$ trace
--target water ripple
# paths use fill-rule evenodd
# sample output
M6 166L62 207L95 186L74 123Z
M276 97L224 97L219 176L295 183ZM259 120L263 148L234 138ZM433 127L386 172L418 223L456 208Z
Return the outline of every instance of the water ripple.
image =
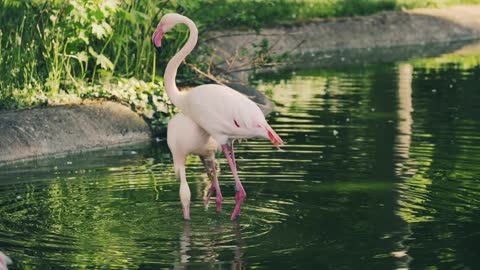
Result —
M283 151L276 151L267 140L252 140L235 144L239 174L247 193L240 219L232 223L229 218L234 206L234 182L226 161L221 157L220 183L224 199L222 213L215 213L215 206L205 209L203 199L210 184L199 158L188 158L187 176L192 196L191 221L184 222L178 196L179 184L175 177L166 143L138 145L0 166L0 246L14 258L16 269L103 269L213 268L306 269L415 269L437 268L452 269L477 269L475 246L479 239L480 179L480 139L478 79L480 72L477 66L464 70L454 65L439 65L428 60L347 68L299 72L286 79L264 79L258 88L270 94L277 105L275 113L268 118L271 125L286 142Z

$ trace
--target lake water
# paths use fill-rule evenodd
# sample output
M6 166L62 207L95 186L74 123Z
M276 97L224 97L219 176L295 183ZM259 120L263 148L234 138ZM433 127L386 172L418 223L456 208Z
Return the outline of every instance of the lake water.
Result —
M13 269L206 269L480 269L480 110L480 54L467 50L454 55L383 64L305 70L257 76L255 82L276 104L276 110L268 120L287 143L283 152L275 150L267 141L251 140L237 145L236 151L239 173L247 193L241 216L235 223L228 220L234 205L233 179L223 158L220 181L224 197L223 213L216 213L214 205L205 211L202 199L209 183L198 158L189 158L187 175L192 193L191 222L184 222L178 195L179 184L175 178L166 141L136 145L20 163L0 167L0 248L14 259Z

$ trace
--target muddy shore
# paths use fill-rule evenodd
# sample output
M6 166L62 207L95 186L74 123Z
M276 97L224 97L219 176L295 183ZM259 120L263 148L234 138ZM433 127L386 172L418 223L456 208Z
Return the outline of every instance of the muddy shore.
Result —
M252 44L268 43L269 53L273 55L280 55L287 53L290 57L287 62L288 67L294 67L306 65L319 67L323 66L355 64L364 59L371 61L384 59L388 61L406 59L413 56L433 56L454 50L473 40L480 39L480 4L469 6L456 6L437 9L418 9L401 12L384 12L368 16L326 19L322 19L289 26L262 29L259 33L252 31L234 31L209 33L208 45L213 46L217 62L226 72L238 71L240 73L248 68L256 49Z

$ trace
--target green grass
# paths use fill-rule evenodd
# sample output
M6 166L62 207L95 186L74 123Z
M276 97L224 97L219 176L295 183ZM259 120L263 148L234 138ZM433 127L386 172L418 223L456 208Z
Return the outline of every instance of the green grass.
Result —
M89 1L85 0L55 1L38 0L26 1L0 0L0 108L21 108L50 103L56 100L95 97L117 98L153 118L162 117L161 110L155 107L163 102L155 98L156 93L163 95L161 76L166 63L186 39L188 32L186 28L179 28L165 37L170 40L163 53L158 56L150 41L150 37L162 15L168 12L179 12L191 18L197 23L201 32L237 28L259 29L266 26L295 23L318 18L372 14L380 11L419 7L436 7L454 4L480 3L480 0L341 0L225 0L221 1L205 0L174 0ZM199 75L187 67L181 67L178 77L180 83L191 84L199 80ZM123 94L116 91L99 91L126 82L141 82L142 87L118 87L126 92L133 88L138 92L136 96ZM197 49L188 60L205 69L205 64L195 60L199 54L209 54L208 50ZM145 100L142 106L137 100Z
M0 108L20 108L61 101L68 102L68 97L74 99L92 97L117 98L152 117L151 107L158 103L152 96L141 108L137 98L157 92L163 92L163 86L153 83L143 85L148 87L127 87L122 90L136 89L138 95L127 95L118 92L98 91L121 83L129 78L142 82L146 81L153 82L152 67L156 52L151 45L150 39L159 11L157 4L152 1L131 1L127 4L114 1L94 1L73 0L69 1L0 1L0 69ZM132 99L123 99L128 96Z

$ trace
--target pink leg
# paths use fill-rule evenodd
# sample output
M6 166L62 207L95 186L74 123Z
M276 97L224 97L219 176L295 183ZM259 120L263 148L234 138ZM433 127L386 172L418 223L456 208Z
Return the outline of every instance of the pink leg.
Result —
M233 163L235 166L236 168L236 162L235 158L233 145L234 141L233 139L232 141L229 148L230 152L233 162Z
M209 202L212 195L215 190L215 185L214 178L212 177L210 169L207 164L205 158L204 159L201 155L200 158L205 169L205 171L209 179L212 183L211 182L211 186L207 193L207 195L205 199L205 206L207 207L209 206Z
M208 206L211 197L213 193L216 193L216 206L217 212L221 211L223 197L221 191L216 173L216 161L212 159L211 164L211 168L206 167L208 176L212 181L211 187L210 188L207 194L205 201L206 206Z
M210 200L211 196L215 193L216 193L216 205L217 213L221 211L223 197L221 191L216 173L216 161L214 160L211 161L211 167L209 168L204 158L202 156L201 158L202 162L206 170L208 176L212 183L210 188L205 199L205 205L208 207Z
M222 200L223 198L219 184L218 178L216 173L217 171L216 165L216 161L212 159L211 163L213 179L212 188L214 188L216 192L216 208L217 212L220 212L222 207Z
M240 215L240 209L243 202L246 196L245 190L244 189L238 176L237 170L233 155L233 145L231 146L232 152L231 154L226 143L222 147L222 148L226 157L232 172L235 182L235 192L236 190L235 198L236 204L233 212L231 216L231 220L233 220L238 216Z
M200 156L199 156L202 163L208 176L210 177L209 169L206 163L206 161L204 157Z
M199 156L202 163L205 169L205 171L210 181L213 181L213 179L211 175L210 170L208 166L204 157L200 156ZM205 206L208 207L211 195L215 191L214 187L214 183L212 182L211 186L208 192L207 191L207 196L205 199Z

